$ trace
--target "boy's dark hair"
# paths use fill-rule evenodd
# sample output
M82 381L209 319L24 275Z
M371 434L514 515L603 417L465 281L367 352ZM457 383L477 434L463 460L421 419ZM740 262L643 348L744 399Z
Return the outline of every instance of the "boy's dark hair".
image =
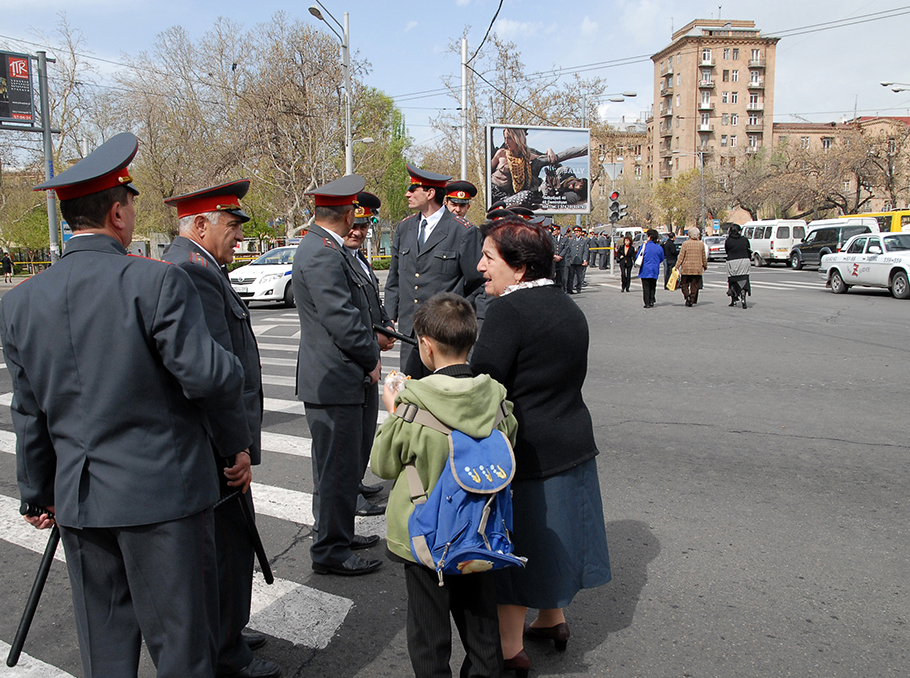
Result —
M68 200L61 201L60 206L62 215L73 231L91 228L103 228L107 213L115 202L125 205L128 199L129 191L125 186L116 186L111 188Z
M413 323L415 333L420 337L428 337L436 342L453 355L466 354L476 342L478 328L474 310L464 298L454 293L440 293L433 296L416 311Z

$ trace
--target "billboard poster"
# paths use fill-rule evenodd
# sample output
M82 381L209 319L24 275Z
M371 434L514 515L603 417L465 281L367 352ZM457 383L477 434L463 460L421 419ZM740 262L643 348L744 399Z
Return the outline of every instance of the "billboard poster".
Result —
M30 56L23 54L0 52L0 122L22 122L35 123Z
M504 201L507 207L523 206L542 214L587 214L591 212L590 193L590 134L588 129L550 127L532 127L521 125L488 125L486 143L488 163L486 174L487 208L498 201Z

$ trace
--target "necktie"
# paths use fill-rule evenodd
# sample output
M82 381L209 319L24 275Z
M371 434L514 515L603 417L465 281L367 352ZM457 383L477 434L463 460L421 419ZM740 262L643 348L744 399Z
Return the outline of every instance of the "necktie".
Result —
M418 243L418 251L420 251L425 243L426 237L426 230L427 222L426 218L422 218L419 226Z

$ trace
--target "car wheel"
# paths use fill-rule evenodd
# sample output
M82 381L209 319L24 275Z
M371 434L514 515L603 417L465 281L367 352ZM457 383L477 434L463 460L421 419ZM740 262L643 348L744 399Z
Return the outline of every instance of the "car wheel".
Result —
M838 270L834 270L830 275L830 285L831 289L834 294L841 294L846 292L849 289Z
M757 253L753 253L753 257L752 260L753 264L757 267L762 267L764 263L764 262L761 256Z
M283 297L285 305L289 307L295 307L295 302L293 292L292 282L290 280L285 289Z
M902 271L896 271L892 277L891 286L892 295L897 299L907 299L910 295L910 284L906 273Z
M798 254L794 252L790 257L790 265L793 270L802 270L803 266L802 260Z

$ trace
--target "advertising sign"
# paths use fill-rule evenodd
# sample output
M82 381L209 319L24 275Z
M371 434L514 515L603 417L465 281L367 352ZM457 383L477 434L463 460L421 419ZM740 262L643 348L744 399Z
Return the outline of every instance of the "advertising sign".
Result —
M590 134L588 129L548 127L532 127L521 125L488 125L486 129L487 165L486 182L487 208L498 201L504 201L507 207L523 206L542 214L587 214L591 212L590 191Z
M31 64L29 55L4 52L0 52L0 122L17 122L34 123L35 119L31 78Z

